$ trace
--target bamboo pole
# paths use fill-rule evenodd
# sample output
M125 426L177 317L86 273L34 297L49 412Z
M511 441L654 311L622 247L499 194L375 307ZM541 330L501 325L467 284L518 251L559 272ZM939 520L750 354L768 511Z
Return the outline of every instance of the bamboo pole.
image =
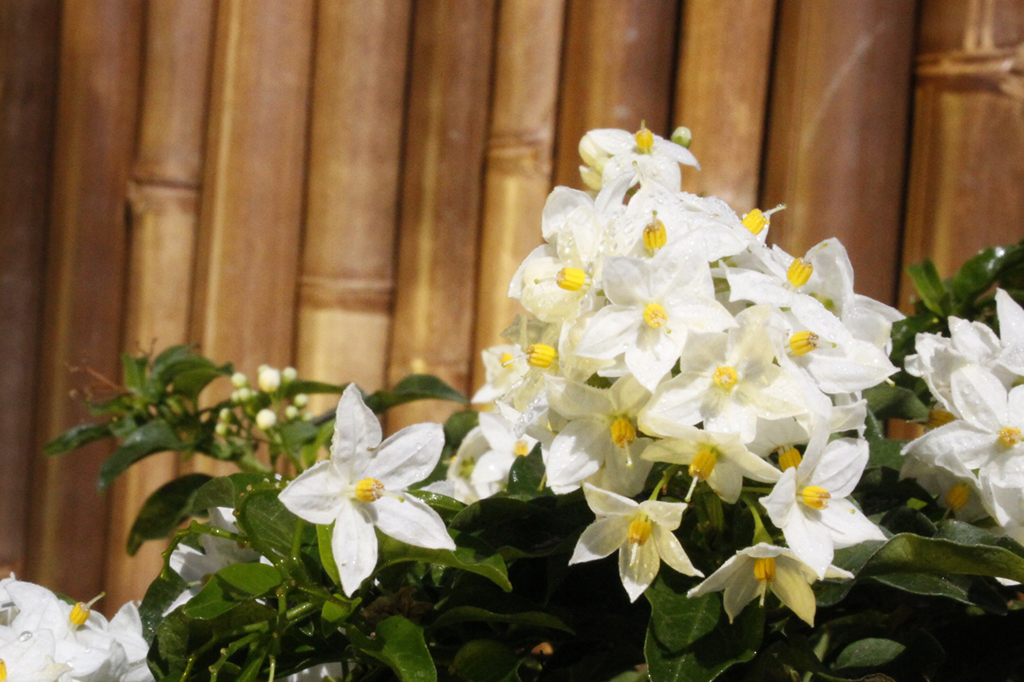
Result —
M472 340L476 264L493 33L496 11L493 1L469 0L430 0L417 3L414 24L410 97L406 123L406 162L403 178L396 299L389 377L392 383L413 372L434 373L462 391L469 391L473 349ZM443 419L452 409L449 405L416 403L392 410L388 422L393 429L419 421Z
M145 65L139 127L139 146L128 196L132 216L124 345L129 352L155 351L186 342L195 251L207 95L209 83L214 8L212 0L183 4L174 0L149 0L146 9ZM167 543L147 542L133 558L126 555L125 547L133 521L149 494L178 474L178 453L166 453L148 458L132 467L113 485L106 579L109 605L119 605L131 599L141 599L162 565L161 553Z
M303 212L307 129L314 8L313 0L266 0L256 3L226 0L217 3L214 59L194 295L191 318L192 338L200 342L203 352L218 362L233 361L238 369L252 376L261 363L284 367L292 363L295 304ZM193 459L200 469L227 474L232 469Z
M743 214L755 207L757 203L768 86L775 18L775 0L691 0L684 3L680 34L680 61L677 76L674 115L675 122L690 128L694 136L691 148L703 168L682 167L683 186L687 191L717 195Z
M118 349L121 343L126 259L125 191L135 138L135 118L142 23L141 3L123 0L64 3L63 7L53 191L42 362L40 377L37 453L46 440L89 417L79 398L69 400L69 366L80 366L106 377L119 377ZM27 577L59 592L86 599L100 592L106 553L107 500L97 496L94 482L99 464L110 452L106 445L100 443L59 459L37 460L34 473Z
M786 203L788 208L772 218L772 240L798 256L827 237L838 237L848 249L857 277L858 292L892 304L895 300L906 162L904 150L908 133L909 95L911 89L915 8L913 0L870 0L854 3L832 3L809 0L782 0L780 4L778 43L772 92L762 207Z
M34 436L37 375L40 359L45 241L54 129L60 11L57 4L40 0L21 0L0 4L0 282L0 317L4 322L4 332L0 337L0 460L0 519L0 574L21 573L25 565L26 526L29 513L30 487L26 484L35 460L39 457Z
M555 184L580 187L578 144L583 134L592 129L609 127L636 131L643 120L653 132L666 136L671 133L672 67L676 57L675 31L678 24L679 3L674 0L593 0L589 2L570 2L569 7L558 128L558 140Z
M1024 3L1017 1L972 0L962 3L945 3L926 0L922 4L917 57L913 139L903 263L907 266L931 257L944 277L951 275L970 255L982 248L1019 241L1024 234L1019 225L1024 206L1024 69L1020 55L1024 49ZM906 306L914 288L906 277L901 285L901 300Z
M384 0L321 2L318 9L314 86L310 141L307 219L299 294L297 364L300 375L335 382L354 381L368 391L384 387L394 284L394 248L397 225L397 204L402 152L402 125L411 5L406 1ZM337 397L321 396L312 398L310 408L318 413L336 405Z
M507 292L511 278L522 261L541 241L539 226L540 218L551 184L561 47L564 19L564 3L552 0L508 0L501 4L498 19L492 111L488 141L475 328L475 346L472 391L482 386L486 378L480 354L483 349L504 342L499 335L523 309Z

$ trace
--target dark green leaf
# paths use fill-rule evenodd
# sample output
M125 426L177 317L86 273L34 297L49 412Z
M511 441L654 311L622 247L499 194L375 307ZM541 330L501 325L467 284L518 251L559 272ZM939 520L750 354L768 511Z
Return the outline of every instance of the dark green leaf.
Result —
M871 668L881 667L896 658L905 649L904 645L889 639L875 638L868 638L853 643L848 646L839 654L835 666L838 669L858 667Z
M256 682L267 654L267 648L258 646L250 646L247 661L233 682Z
M439 514L446 523L462 511L467 505L453 498L436 493L420 490L410 490L406 493L411 495L425 502Z
M223 367L203 367L183 372L176 375L173 381L173 391L195 402L200 394L213 380L223 376L231 376L230 364Z
M325 601L321 611L321 616L324 626L323 630L325 635L338 627L350 617L360 600L357 599L352 602L347 603L343 605L335 601L329 600ZM336 594L335 596L338 600L348 602L345 598Z
M464 403L468 402L466 397L436 376L424 374L414 374L404 378L390 390L384 390L378 391L368 396L365 402L370 409L379 414L392 407L414 401L429 399L443 400Z
M1018 245L998 246L985 249L970 258L948 282L949 288L958 304L973 303L976 298L990 289L1005 271L1021 265L1024 261L1024 247Z
M166 537L184 520L189 517L193 502L199 489L213 477L199 472L180 477L163 485L150 495L139 512L131 529L127 543L127 551L129 555L134 555L144 541Z
M255 473L243 472L215 478L200 488L193 502L192 515L196 515L201 512L216 507L223 507L236 508L239 500L239 494L247 490L270 483L271 481L266 475Z
M521 662L521 657L505 644L492 640L473 640L463 645L456 654L452 667L454 672L468 682L500 682L517 679L516 672Z
M1005 601L977 576L949 575L935 575L916 573L893 573L888 575L876 576L870 580L910 593L928 596L945 597L965 604L976 605L990 612L1002 614L1006 612Z
M870 557L861 572L861 576L876 576L891 573L924 573L940 575L949 574L981 575L1006 578L1024 582L1024 558L1005 548L992 545L978 544L963 544L940 538L927 538L912 534L904 533L895 536Z
M172 427L164 420L155 420L140 427L125 439L123 443L100 467L98 486L101 491L106 489L114 479L136 462L148 456L159 452L184 450L186 446L179 438Z
M539 444L525 457L517 457L510 470L507 494L528 499L543 495L552 495L551 491L543 485L545 473L544 463L541 454L541 448Z
M50 456L61 454L74 450L94 441L111 436L109 425L105 424L81 424L66 431L46 444L43 451L45 455Z
M148 360L145 356L137 358L128 353L121 353L121 360L125 387L134 394L139 395L143 393L146 375L146 371L148 367Z
M678 652L714 630L721 616L720 596L714 593L692 598L686 596L687 589L693 586L693 581L673 572L660 571L656 581L644 592L652 608L649 632L649 637L653 637L661 648L669 652Z
M282 580L281 574L275 567L260 563L240 563L227 566L217 572L206 584L201 591L184 606L184 613L192 618L207 620L220 616L235 607L241 602L263 596L281 584Z
M149 586L139 607L139 611L143 626L142 634L146 641L151 643L158 627L164 618L164 614L173 603L188 587L184 580L172 570L165 569Z
M283 444L289 451L296 452L302 447L315 441L318 435L318 430L317 426L310 422L302 421L297 421L283 425L279 431Z
M453 536L458 547L455 551L428 549L409 545L382 534L378 534L379 544L379 556L378 571L386 567L400 562L415 561L453 567L481 575L489 579L506 591L511 591L512 586L508 579L507 570L504 560L490 548L473 536L455 531Z
M239 492L238 514L236 520L238 527L247 537L252 547L265 556L286 558L291 555L297 529L308 536L305 540L311 545L314 541L314 525L302 521L291 512L285 508L278 498L280 490L272 484L263 484L250 491Z
M946 316L950 313L951 302L949 293L944 286L934 262L929 259L915 265L907 266L906 271L913 281L921 300L929 310L939 315Z
M404 618L396 615L385 620L376 627L376 638L370 639L354 628L348 632L353 644L367 654L383 662L392 669L401 682L436 682L437 674L432 657L424 639L423 629Z
M897 418L907 420L922 420L927 419L929 411L926 405L909 389L888 384L884 382L862 392L863 396L868 402L868 407L878 419Z
M478 606L458 606L445 611L430 624L430 628L440 628L464 622L488 622L547 628L561 630L570 633L574 632L563 621L552 615L538 611L532 611L512 613L497 613Z

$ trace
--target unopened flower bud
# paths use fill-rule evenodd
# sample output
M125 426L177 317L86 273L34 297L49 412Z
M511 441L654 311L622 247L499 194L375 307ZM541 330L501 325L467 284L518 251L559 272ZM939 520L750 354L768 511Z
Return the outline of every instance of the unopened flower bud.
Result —
M274 426L277 422L277 416L272 410L265 408L257 413L255 422L261 430L266 431Z
M296 420L299 415L299 409L293 405L289 405L285 410L285 415L288 421L292 421Z
M254 395L253 391L249 387L244 387L237 390L237 402L245 402L251 399Z
M282 378L285 383L293 381L297 378L297 370L293 367L286 367L282 372Z
M248 386L248 379L245 374L239 372L235 372L230 379L232 383L235 387L240 389Z
M219 412L218 417L219 421L224 422L230 422L233 417L233 412L228 408L222 408Z
M214 431L217 435L223 437L227 435L228 431L228 426L225 422L220 422L216 424Z
M305 407L308 403L309 398L307 394L296 394L292 401L294 405L300 408Z
M689 128L681 126L674 130L670 138L672 142L685 148L689 147L692 141L692 134Z
M261 391L267 393L271 393L277 390L281 384L282 376L279 370L269 367L264 367L259 371L258 378L258 385Z

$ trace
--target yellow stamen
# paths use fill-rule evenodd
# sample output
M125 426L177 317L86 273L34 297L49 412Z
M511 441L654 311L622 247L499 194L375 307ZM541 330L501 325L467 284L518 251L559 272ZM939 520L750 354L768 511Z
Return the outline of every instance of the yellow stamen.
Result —
M557 355L556 351L553 347L543 344L537 343L532 345L527 349L528 363L532 366L543 368L549 368Z
M647 324L654 328L660 328L664 326L668 319L667 311L663 306L657 303L649 303L644 310L644 319Z
M776 563L774 557L766 557L764 558L759 558L755 560L753 570L755 578L762 583L769 583L775 580L776 574Z
M947 411L939 409L934 409L929 411L928 417L925 426L926 429L931 430L938 428L955 420L955 416L951 413Z
M820 347L818 334L808 331L802 331L792 335L789 342L790 348L794 355L800 356L805 354Z
M961 481L952 486L945 496L944 501L946 506L954 512L958 511L966 505L970 498L970 488L967 483Z
M646 515L642 515L632 521L628 529L628 542L632 545L642 546L650 537L652 533L652 526Z
M757 235L769 224L768 218L760 209L754 208L743 218L742 223L752 234Z
M0 682L4 682L7 678L7 669L5 661L2 659L0 659Z
M999 430L998 435L999 443L1005 447L1010 448L1015 446L1024 440L1021 429L1014 427L1005 427Z
M784 471L790 468L799 466L802 460L801 454L794 448L790 448L780 454L779 459L780 468Z
M829 492L825 488L818 486L806 486L801 493L801 498L804 504L812 509L821 510L826 508L831 497Z
M385 490L384 486L378 479L366 478L357 483L355 490L355 498L360 501L365 502L373 502L379 499L383 496Z
M712 378L715 384L724 389L730 389L738 382L738 375L735 369L730 366L718 366L713 373Z
M653 221L646 226L643 231L643 241L646 248L652 250L658 249L664 247L667 242L667 232L664 223L659 219L655 217Z
M510 365L515 359L513 355L505 351L500 357L500 363L502 367L506 367Z
M530 449L529 444L524 440L520 439L515 442L513 449L515 455L520 456L528 456Z
M563 267L556 276L556 282L559 287L565 290L574 292L580 290L585 282L585 274L583 270L567 267Z
M624 448L633 443L636 438L636 432L631 422L624 418L620 418L611 424L610 430L612 439L617 447Z
M697 480L704 481L708 479L712 472L717 462L717 458L715 452L710 448L704 447L695 456L689 468L689 475Z
M91 607L106 594L101 593L87 603L79 602L75 604L69 616L69 620L73 626L80 626L86 623L91 613Z
M798 287L803 287L811 277L811 273L814 272L814 266L809 263L802 258L795 258L786 273L786 277L793 286Z
M654 139L653 132L647 129L644 122L642 122L640 130L635 135L636 145L641 153L651 153L653 147Z

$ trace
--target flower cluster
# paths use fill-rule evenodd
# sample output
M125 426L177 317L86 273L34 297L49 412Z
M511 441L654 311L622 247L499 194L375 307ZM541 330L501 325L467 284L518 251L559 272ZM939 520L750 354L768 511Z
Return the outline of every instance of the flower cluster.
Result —
M9 682L145 682L153 679L146 662L149 646L142 635L142 625L138 610L133 602L126 603L110 621L84 603L73 604L63 601L48 589L32 583L16 580L13 576L0 581L0 679Z
M479 433L470 434L448 472L464 500L471 501L500 489L514 458L540 443L548 485L557 494L583 488L597 520L582 536L572 562L596 559L619 549L622 581L634 600L655 578L661 559L683 573L700 576L671 531L678 527L696 485L707 484L727 505L743 500L754 514L765 513L789 546L746 549L720 569L734 572L752 556L761 589L741 589L748 601L769 585L804 619L813 618L813 598L807 606L808 581L839 575L831 565L835 549L885 536L848 498L868 461L868 445L862 437L866 408L860 394L897 371L887 356L891 324L902 316L890 307L854 293L852 267L842 244L830 238L797 257L765 244L772 211L753 210L741 217L719 199L680 192L679 163L697 164L688 150L643 128L634 135L616 130L593 130L581 141L582 173L591 193L558 186L549 196L542 217L543 244L525 258L509 289L533 317L517 319L504 335L513 343L483 353L489 381L474 400L496 402L496 413L482 415ZM684 500L657 501L669 479L690 475L690 493ZM630 499L651 490L649 479L656 464L665 475L645 503ZM727 601L730 617L742 606L733 594ZM723 583L714 575L697 592Z
M1019 385L1024 375L1024 310L1001 288L995 294L1000 335L981 322L972 322L954 317L949 318L950 336L917 334L915 355L907 357L905 371L926 381L933 403L926 427L929 431L903 448L907 459L900 476L914 478L959 520L974 522L989 516L1007 535L1024 541L1024 501L1019 493L1024 481L1024 387Z

